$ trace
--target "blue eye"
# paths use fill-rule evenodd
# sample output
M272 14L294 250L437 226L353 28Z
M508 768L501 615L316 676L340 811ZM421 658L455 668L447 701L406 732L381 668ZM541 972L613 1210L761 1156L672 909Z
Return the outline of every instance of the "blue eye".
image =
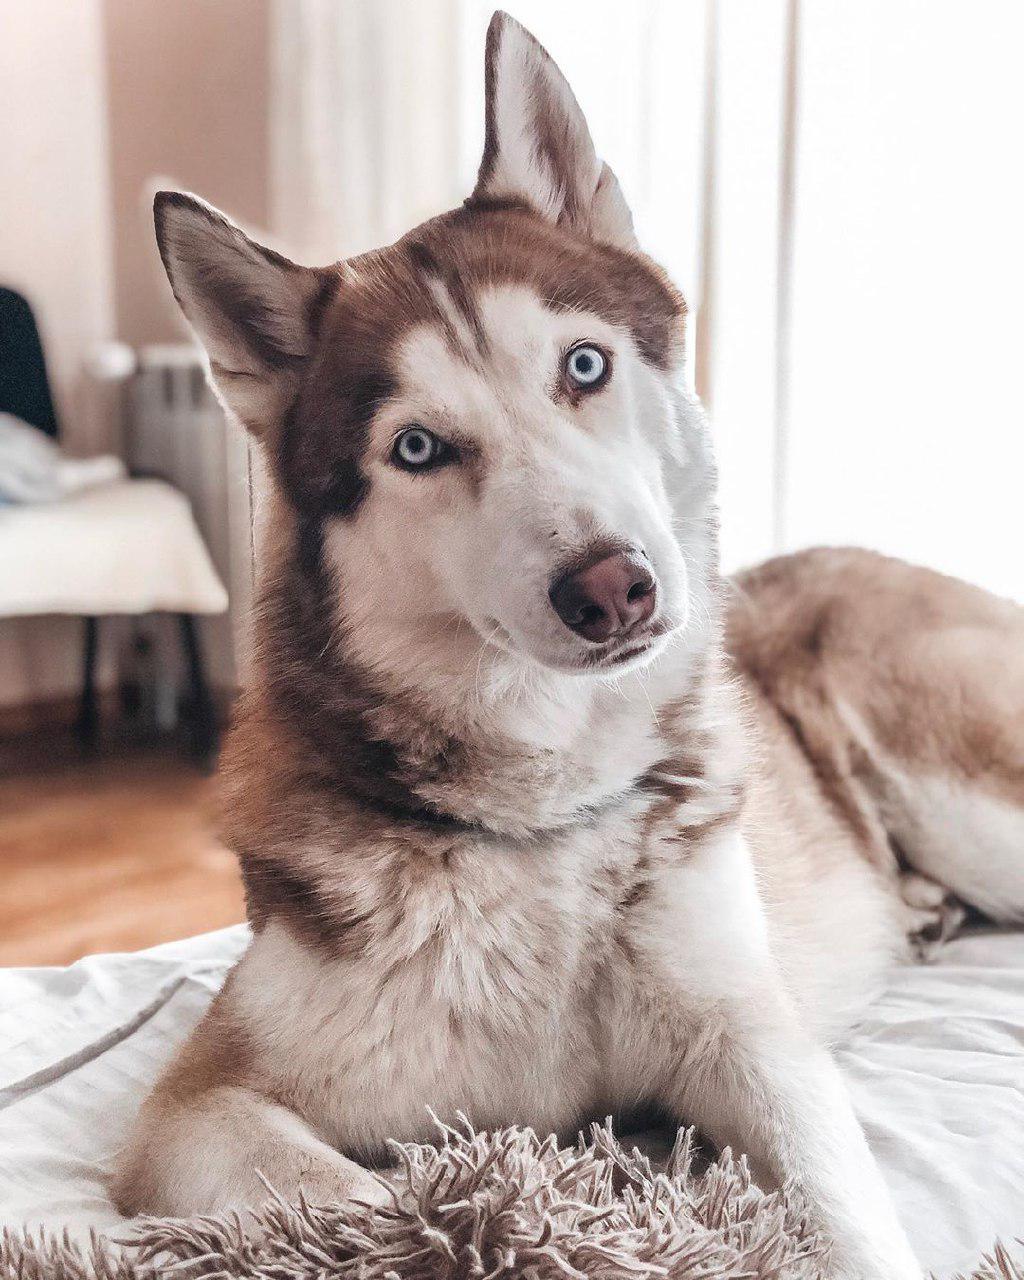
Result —
M582 344L573 348L567 355L565 361L565 372L570 382L581 388L594 388L603 381L608 369L608 361L603 352L594 345Z
M441 440L430 431L420 426L413 426L402 431L395 441L392 452L393 462L407 470L427 469L443 460L446 448Z

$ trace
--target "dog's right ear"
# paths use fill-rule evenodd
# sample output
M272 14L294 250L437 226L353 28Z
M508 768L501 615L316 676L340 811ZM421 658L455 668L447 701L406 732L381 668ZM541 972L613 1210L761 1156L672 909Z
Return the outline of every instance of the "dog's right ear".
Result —
M253 431L260 435L283 410L293 394L301 364L312 351L317 319L336 277L325 271L302 267L251 240L223 214L194 195L164 190L155 196L154 213L158 245L176 300L208 352L214 383L229 408Z

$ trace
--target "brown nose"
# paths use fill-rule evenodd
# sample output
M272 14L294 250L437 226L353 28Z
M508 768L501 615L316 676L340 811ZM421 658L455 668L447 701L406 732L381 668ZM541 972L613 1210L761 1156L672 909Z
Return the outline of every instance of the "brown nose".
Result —
M656 581L647 563L637 556L620 552L605 556L564 575L555 582L549 593L550 600L559 617L566 626L589 641L598 643L626 634L650 617L655 607Z

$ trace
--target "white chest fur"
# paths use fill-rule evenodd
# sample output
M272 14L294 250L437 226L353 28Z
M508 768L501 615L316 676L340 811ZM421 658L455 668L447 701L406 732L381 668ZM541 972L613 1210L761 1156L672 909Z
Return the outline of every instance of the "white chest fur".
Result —
M529 1121L546 1132L571 1126L597 1100L604 1057L594 989L610 963L623 963L618 943L622 905L639 855L641 800L635 798L569 832L534 842L500 843L492 839L462 839L446 859L395 878L394 926L354 955L333 957L304 943L276 920L267 925L244 958L227 993L232 1014L255 1044L261 1074L334 1144L353 1152L377 1152L388 1137L412 1138L432 1132L428 1106L449 1119L460 1108L482 1125Z

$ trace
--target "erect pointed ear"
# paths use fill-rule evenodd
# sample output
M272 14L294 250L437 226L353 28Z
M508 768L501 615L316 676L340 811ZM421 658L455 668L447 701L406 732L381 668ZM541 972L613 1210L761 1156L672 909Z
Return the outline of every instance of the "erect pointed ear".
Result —
M254 242L225 216L202 200L187 193L164 191L155 196L154 213L158 246L176 299L209 354L213 380L229 408L253 431L260 434L287 406L296 386L299 368L312 349L316 324L334 277L329 272L305 268Z
M485 64L485 144L474 198L522 200L547 219L599 240L632 249L637 245L631 215L613 171L597 157L586 121L570 86L549 54L523 26L500 10L493 15L487 33Z

